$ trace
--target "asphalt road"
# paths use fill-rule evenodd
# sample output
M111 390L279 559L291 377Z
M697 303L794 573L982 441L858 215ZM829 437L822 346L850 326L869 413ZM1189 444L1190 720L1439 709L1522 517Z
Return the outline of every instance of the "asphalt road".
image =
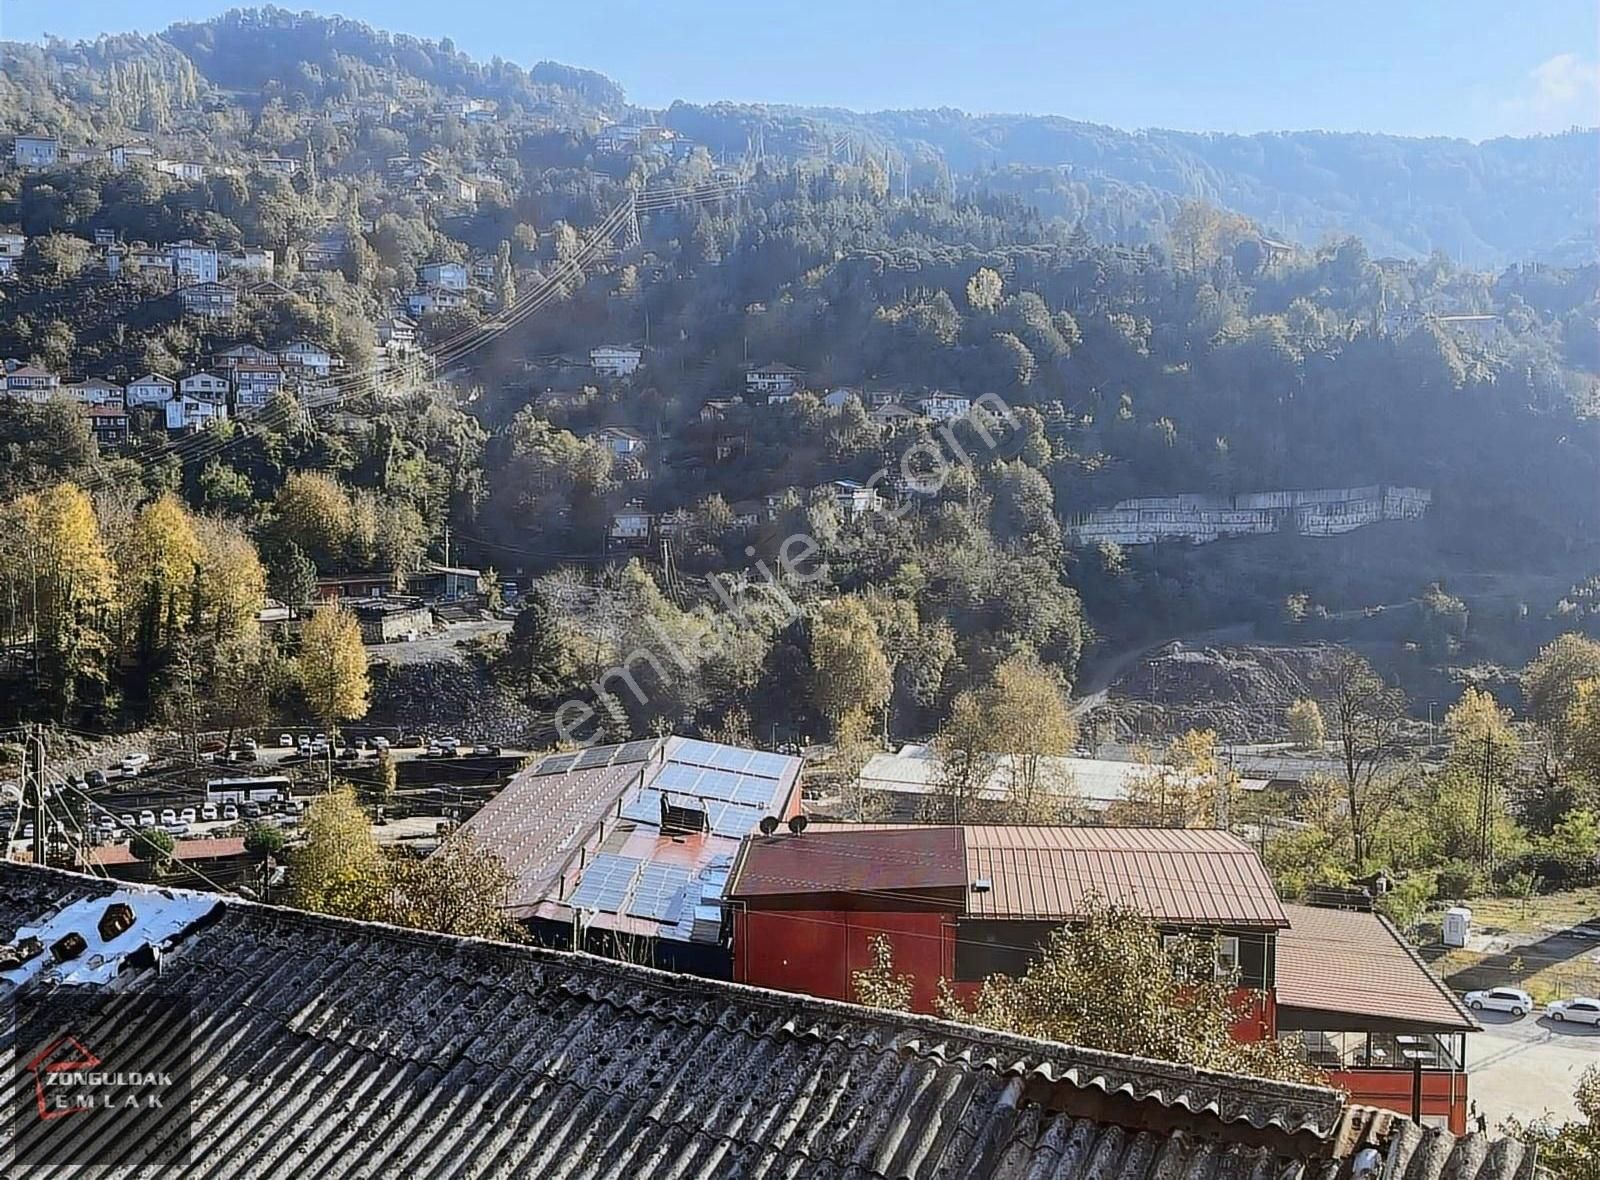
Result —
M1493 1127L1510 1115L1526 1121L1549 1111L1566 1120L1579 1117L1572 1093L1585 1067L1600 1066L1600 1027L1555 1022L1531 1016L1515 1021L1507 1014L1487 1011L1476 1014L1485 1030L1468 1036L1469 1095Z

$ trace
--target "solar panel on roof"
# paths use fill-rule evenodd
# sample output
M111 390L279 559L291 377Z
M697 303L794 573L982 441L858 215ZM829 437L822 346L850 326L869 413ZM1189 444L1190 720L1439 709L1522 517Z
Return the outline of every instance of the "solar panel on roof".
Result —
M733 798L734 802L751 806L766 807L772 802L774 784L773 780L741 776L741 780L735 791Z
M621 814L623 818L659 827L661 791L648 789L642 791L632 800L623 807Z
M609 765L618 748L614 746L602 746L584 750L579 756L573 767L574 770L596 769Z
M753 752L735 747L721 747L716 751L713 764L718 769L737 772L743 770L749 763Z
M690 791L701 771L697 768L676 763L668 763L655 778L655 784L663 789L677 791Z
M782 755L767 753L756 753L746 769L747 773L775 779L781 777L787 768L789 759Z
M658 921L675 921L682 902L683 891L690 879L690 872L681 866L648 863L643 868L634 897L627 910L630 915Z
M603 853L595 856L585 869L577 887L566 900L573 907L620 914L623 902L643 863L640 859Z
M612 761L613 765L631 764L646 760L651 757L658 743L657 738L626 743L619 747Z
M735 837L743 837L755 829L759 823L762 813L761 809L730 804L722 805L716 817L711 820L713 834Z
M693 790L699 797L710 799L731 800L739 785L739 778L731 772L713 769L707 769L701 773Z
M547 757L540 763L536 774L541 776L549 774L562 773L569 771L579 755L575 753L562 753Z

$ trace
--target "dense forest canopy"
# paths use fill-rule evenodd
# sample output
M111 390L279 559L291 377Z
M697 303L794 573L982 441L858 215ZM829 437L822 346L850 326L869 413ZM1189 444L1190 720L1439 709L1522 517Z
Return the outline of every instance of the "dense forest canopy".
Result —
M109 113L74 110L75 104L137 92L145 76L174 78L213 101L317 106L334 100L448 94L487 99L564 126L592 128L602 119L657 120L692 137L719 158L757 153L773 161L879 159L900 182L1015 193L1047 217L1082 225L1101 241L1161 241L1182 200L1200 200L1243 213L1268 232L1309 247L1331 236L1358 235L1375 257L1422 258L1437 250L1466 265L1499 266L1519 260L1581 265L1600 249L1593 220L1596 131L1483 142L1313 131L1235 135L1113 128L1055 116L973 115L950 109L859 113L831 108L676 104L662 112L630 107L620 87L599 72L544 61L528 69L503 60L476 63L449 43L379 32L357 22L267 7L174 26L159 36L118 35L91 42L0 45L0 133L49 127L70 135L120 129L166 130L168 114L136 100L110 103Z

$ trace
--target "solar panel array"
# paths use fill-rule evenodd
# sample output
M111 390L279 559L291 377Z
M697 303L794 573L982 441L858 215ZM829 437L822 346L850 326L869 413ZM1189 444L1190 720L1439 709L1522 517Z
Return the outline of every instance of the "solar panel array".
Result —
M746 806L765 807L770 805L779 785L778 779L719 769L709 769L672 761L667 763L653 781L653 787L679 794L691 795L701 799L738 803Z
M680 866L649 862L644 868L632 901L628 906L627 913L640 918L666 922L676 921L681 906L684 888L691 879L690 870Z
M533 773L539 776L639 763L649 759L660 744L659 739L648 739L619 744L591 747L580 751L551 754L539 763Z
M602 853L594 856L585 869L578 885L567 901L572 907L620 914L629 890L645 862L638 858Z
M786 756L689 739L678 743L669 758L672 762L772 779L781 778L790 761Z

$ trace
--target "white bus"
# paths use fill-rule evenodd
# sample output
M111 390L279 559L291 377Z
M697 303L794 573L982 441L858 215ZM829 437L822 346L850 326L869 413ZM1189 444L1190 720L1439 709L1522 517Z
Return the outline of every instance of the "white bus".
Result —
M265 803L288 799L290 795L290 779L285 776L227 778L210 780L206 784L206 801L219 804L230 803L240 804L250 802Z

